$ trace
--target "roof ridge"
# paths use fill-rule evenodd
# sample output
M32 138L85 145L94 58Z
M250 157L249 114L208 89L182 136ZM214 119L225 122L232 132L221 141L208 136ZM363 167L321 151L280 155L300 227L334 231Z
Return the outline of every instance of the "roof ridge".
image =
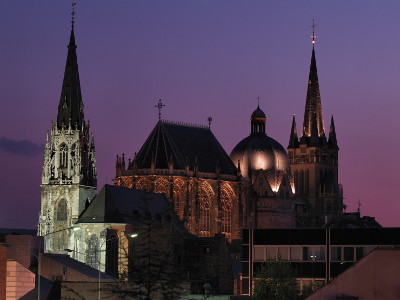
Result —
M190 127L195 128L208 129L208 126L206 125L202 125L191 123L179 122L175 121L171 121L162 119L161 121L164 123L174 125Z

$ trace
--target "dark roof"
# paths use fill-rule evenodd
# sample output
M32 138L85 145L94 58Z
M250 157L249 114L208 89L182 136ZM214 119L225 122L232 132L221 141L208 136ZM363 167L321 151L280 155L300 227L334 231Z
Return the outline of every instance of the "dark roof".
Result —
M153 193L122 187L109 185L105 185L89 205L82 213L78 219L77 224L82 223L117 223L130 224L138 226L143 225L143 217L151 217L152 224L173 224L181 233L186 233L186 230L181 223L167 199L162 194Z
M209 128L205 127L170 122L161 120L157 124L138 153L136 159L137 165L139 169L150 168L153 160L156 168L165 169L169 168L171 161L175 170L185 170L187 164L189 164L189 169L194 170L196 163L200 172L215 173L218 165L220 169L220 174L234 175L238 174L236 168Z
M257 106L257 109L252 113L251 118L264 118L265 120L266 116L265 113L258 107L260 106Z
M90 266L76 260L65 254L44 253L40 255L54 261L60 264L76 271L77 272L81 273L81 274L90 278L97 279L99 278L99 275L102 281L107 281L111 282L115 279L111 276L100 271L100 275L98 270Z
M71 32L67 58L60 100L58 108L57 125L60 129L63 125L68 127L70 123L72 127L78 124L78 128L80 128L84 119L83 106L80 83L76 50L77 47L75 43L74 31L72 28Z

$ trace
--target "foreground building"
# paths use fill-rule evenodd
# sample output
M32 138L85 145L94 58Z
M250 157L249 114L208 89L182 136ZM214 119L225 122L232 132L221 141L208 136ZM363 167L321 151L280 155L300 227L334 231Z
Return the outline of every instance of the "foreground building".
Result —
M267 261L274 261L279 255L282 259L290 261L293 268L297 270L298 281L301 287L313 284L322 285L330 281L376 248L381 247L400 247L400 228L325 228L323 229L245 229L243 235L242 294L251 295L254 280L259 266Z

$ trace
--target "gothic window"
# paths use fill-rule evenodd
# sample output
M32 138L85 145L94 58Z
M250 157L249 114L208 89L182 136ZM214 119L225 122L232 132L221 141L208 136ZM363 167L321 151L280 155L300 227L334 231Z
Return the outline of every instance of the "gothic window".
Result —
M225 234L226 238L231 241L231 231L232 231L231 227L232 219L231 220L232 213L232 209L233 193L229 187L224 187L221 189L222 219L222 233Z
M173 203L175 211L180 218L183 218L185 203L185 197L184 182L180 179L176 179L173 183Z
M63 200L60 200L57 206L56 219L58 221L67 221L68 212L67 209L67 203L65 199L61 199Z
M151 184L147 178L142 178L138 180L136 184L136 189L148 192L151 192L152 190Z
M98 263L99 242L97 237L94 233L89 239L87 243L86 258L86 264L87 264L97 269L99 267L98 264Z
M206 183L205 182L201 185L199 193L200 210L199 221L200 221L199 226L199 235L204 237L211 236L211 216L210 218L211 203L212 195L213 195L211 187Z
M155 191L156 193L160 193L166 195L167 195L168 191L168 188L169 184L167 180L163 178L158 178L155 185Z
M68 165L68 149L66 145L65 144L61 144L60 147L59 160L59 164L60 168L66 168Z

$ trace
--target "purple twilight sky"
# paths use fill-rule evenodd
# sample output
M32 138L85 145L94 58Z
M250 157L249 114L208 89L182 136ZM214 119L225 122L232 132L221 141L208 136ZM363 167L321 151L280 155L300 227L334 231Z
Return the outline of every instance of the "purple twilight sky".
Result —
M257 104L256 96L260 96L260 106L267 115L267 133L286 147L288 143L292 114L296 114L298 129L301 133L311 52L311 19L316 19L316 54L325 124L328 130L330 115L334 114L339 146L339 180L343 185L348 212L356 210L358 199L362 203L361 214L375 216L383 226L400 226L399 216L400 204L396 186L399 180L400 160L396 153L400 146L398 130L400 126L400 37L399 1L340 0L336 1L196 0L181 0L103 1L78 1L75 28L79 68L86 119L91 121L96 143L99 187L112 181L116 154L125 153L129 158L139 149L156 123L158 110L154 107L160 97L166 105L162 112L163 119L206 125L208 116L213 117L212 130L228 154L238 142L250 133L249 117ZM1 107L0 130L0 188L1 192L0 227L16 227L35 228L40 205L41 166L43 159L42 146L51 123L56 117L70 33L71 2L50 0L34 1L3 0L0 12L1 37L0 48L0 87Z

